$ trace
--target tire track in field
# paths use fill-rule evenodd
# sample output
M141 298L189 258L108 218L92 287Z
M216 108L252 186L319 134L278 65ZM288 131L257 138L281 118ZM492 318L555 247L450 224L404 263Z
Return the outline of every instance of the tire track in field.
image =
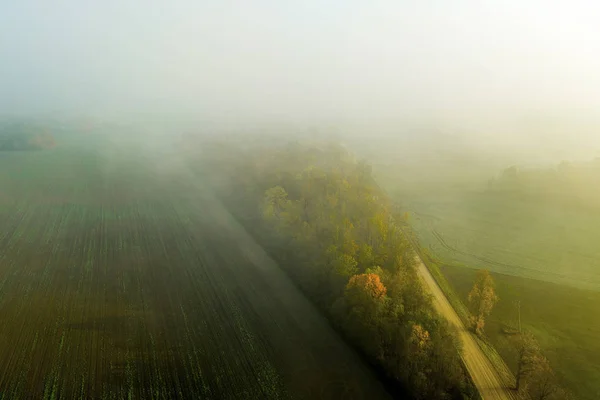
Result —
M459 249L447 243L443 236L435 229L430 229L433 235L443 248L451 252L472 258L478 261L489 265L493 267L497 267L502 268L498 273L524 277L528 278L537 279L536 277L531 276L531 272L537 272L538 270L522 266L500 262ZM564 280L569 280L570 275L565 273L560 273L552 271L543 270L544 275L552 276ZM511 273L507 273L506 269L512 271Z

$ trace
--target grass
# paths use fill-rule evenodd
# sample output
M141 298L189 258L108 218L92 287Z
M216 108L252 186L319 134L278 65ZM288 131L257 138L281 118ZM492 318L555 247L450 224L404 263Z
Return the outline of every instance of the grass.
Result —
M338 337L326 321L267 256L260 256L260 247L201 189L201 182L173 167L159 169L162 159L140 154L140 143L113 145L96 137L93 147L83 139L64 144L57 135L58 147L48 151L1 154L0 165L0 341L0 398L96 398L117 399L200 398L205 399L314 397L333 398L343 392L350 398L386 397L374 373L362 363L356 354Z
M437 255L449 262L481 267L501 273L591 289L600 290L600 247L596 245L600 240L600 213L563 207L480 192L471 192L460 195L416 200L406 206L415 212L413 224L425 246L431 247Z
M464 302L473 282L476 268L485 268L494 272L500 300L486 327L492 352L494 347L514 372L515 356L509 337L503 333L504 325L516 326L516 301L521 300L523 326L533 331L562 381L578 397L584 399L600 398L600 346L597 340L600 336L600 257L600 214L531 202L523 199L492 196L481 190L432 190L428 192L405 192L402 197L404 208L412 211L411 224L420 242L431 251L440 271L432 270L438 281L448 281L450 287L440 285L446 293L456 292L458 299L449 296L452 303Z

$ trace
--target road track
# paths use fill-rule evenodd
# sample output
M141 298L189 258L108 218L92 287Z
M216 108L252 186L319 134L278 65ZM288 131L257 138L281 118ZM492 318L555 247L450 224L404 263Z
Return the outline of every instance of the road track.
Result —
M441 315L445 317L452 326L456 327L458 335L463 347L461 356L471 377L483 400L516 400L519 398L516 394L513 389L506 386L496 370L477 342L474 334L468 331L456 312L423 262L420 257L416 256L417 267L417 271L425 286L433 296L433 302L436 309Z

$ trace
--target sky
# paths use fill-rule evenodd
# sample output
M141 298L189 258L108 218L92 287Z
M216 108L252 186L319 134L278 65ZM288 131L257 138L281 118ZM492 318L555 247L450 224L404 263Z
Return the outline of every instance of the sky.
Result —
M218 118L276 118L300 121L361 121L362 125L385 126L402 119L422 119L468 131L485 131L498 138L508 130L526 130L535 138L550 127L563 126L558 134L563 140L574 125L584 140L596 140L600 105L600 6L591 1L503 0L327 1L323 0L283 1L112 0L98 1L62 0L0 0L0 111L6 113L79 113L98 114L116 112L185 113Z

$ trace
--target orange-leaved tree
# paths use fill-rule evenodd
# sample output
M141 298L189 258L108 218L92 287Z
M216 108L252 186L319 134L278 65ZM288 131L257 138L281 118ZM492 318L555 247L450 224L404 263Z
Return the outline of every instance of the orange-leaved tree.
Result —
M352 276L347 283L342 300L342 310L344 324L350 334L365 350L369 354L382 355L382 341L380 329L385 307L387 296L387 291L378 274L373 273L365 273Z

